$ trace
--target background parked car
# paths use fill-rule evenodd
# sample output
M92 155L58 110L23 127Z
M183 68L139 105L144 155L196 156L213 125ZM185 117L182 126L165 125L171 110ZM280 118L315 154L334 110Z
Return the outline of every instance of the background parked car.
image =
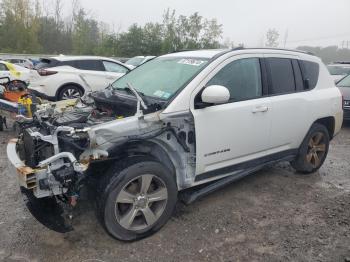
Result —
M87 91L95 91L100 90L106 87L111 83L130 71L131 69L125 65L115 60L103 57L91 57L83 56L79 57L59 56L57 57L40 59L40 63L36 66L35 70L31 70L31 73L29 89L37 95L43 98L54 101L75 98L82 96ZM83 75L85 79L92 89L93 90L86 90L88 87L84 84L79 75Z
M156 56L138 56L134 57L126 61L125 64L132 68L133 68L137 67L150 60L154 58Z
M28 59L12 58L8 58L10 59L5 59L5 61L6 61L13 64L24 67L30 69L32 69L34 66L32 62Z
M331 64L330 64L327 66L330 73L331 74L334 81L337 82L345 76L350 74L350 62L335 62Z
M27 85L29 80L30 74L30 70L26 68L3 61L0 61L0 78L4 77L8 77L10 79L10 83L18 87L25 88Z
M350 75L349 75L345 77L338 82L337 85L341 91L343 95L344 103L344 120L350 120Z

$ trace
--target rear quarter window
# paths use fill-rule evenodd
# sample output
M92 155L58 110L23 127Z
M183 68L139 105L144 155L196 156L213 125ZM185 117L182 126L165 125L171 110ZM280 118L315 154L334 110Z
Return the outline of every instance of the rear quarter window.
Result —
M307 89L312 89L316 87L318 81L319 75L319 64L314 62L303 60L301 62L301 67L304 80L304 81L309 82L309 88Z

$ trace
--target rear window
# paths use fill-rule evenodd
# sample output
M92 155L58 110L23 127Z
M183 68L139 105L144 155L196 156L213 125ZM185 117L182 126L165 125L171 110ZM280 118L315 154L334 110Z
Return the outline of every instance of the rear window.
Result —
M309 81L309 89L312 89L316 87L318 81L319 75L319 64L317 63L303 60L302 63L302 67L301 65L304 81L305 79L308 83Z
M61 65L59 64L61 63L57 60L53 59L40 59L38 64L35 67L35 69L42 69L49 68L53 67Z
M269 93L270 95L281 94L291 93L295 92L295 82L293 68L291 59L281 58L267 58L266 60L268 68L270 72L270 76Z

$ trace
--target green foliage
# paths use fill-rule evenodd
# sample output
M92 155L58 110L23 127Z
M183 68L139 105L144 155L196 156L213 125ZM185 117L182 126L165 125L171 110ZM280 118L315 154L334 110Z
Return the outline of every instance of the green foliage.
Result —
M269 29L266 34L266 42L265 46L268 47L278 47L278 42L279 36L280 36L278 31L275 29Z
M0 52L62 54L91 55L119 56L130 57L138 55L157 55L185 49L219 48L222 35L222 25L218 24L216 19L208 20L196 13L189 16L177 15L175 11L169 9L164 12L162 23L148 23L143 26L136 24L131 25L126 32L116 33L110 31L106 25L89 16L87 12L79 5L78 0L73 1L73 10L72 19L68 20L61 18L62 0L55 0L52 12L40 6L38 0L0 0Z

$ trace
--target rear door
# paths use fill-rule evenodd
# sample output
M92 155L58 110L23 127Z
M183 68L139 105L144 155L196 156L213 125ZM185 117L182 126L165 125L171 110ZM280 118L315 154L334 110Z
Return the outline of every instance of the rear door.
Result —
M288 151L297 149L300 145L308 130L310 121L308 111L311 110L308 98L310 93L305 85L301 69L301 61L294 57L285 57L270 55L265 55L266 66L268 73L269 85L268 92L271 99L271 113L272 123L270 145L276 152Z
M87 82L91 87L93 92L94 91L101 90L107 87L109 83L106 77L105 70L105 69L101 60L78 60L74 63L76 69L77 67L78 71L79 72L74 72L83 76Z
M130 71L129 69L117 63L109 61L103 61L104 69L105 67L105 72L108 83L112 83L116 80Z

